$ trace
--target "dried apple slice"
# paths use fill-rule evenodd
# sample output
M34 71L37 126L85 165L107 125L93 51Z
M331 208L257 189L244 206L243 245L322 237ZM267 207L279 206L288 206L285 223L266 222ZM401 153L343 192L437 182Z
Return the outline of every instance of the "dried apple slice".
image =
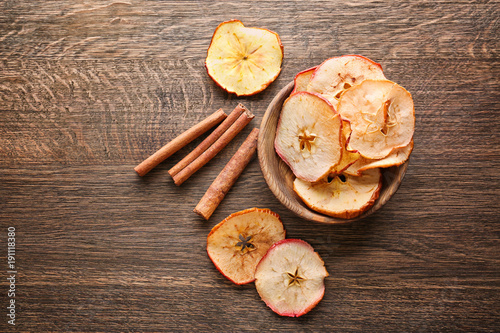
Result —
M409 144L413 136L415 121L413 100L410 93L396 83L386 80L365 80L360 84L344 92L338 106L338 111L342 117L350 122L352 130L347 149L358 151L361 156L370 159L380 159L386 157L393 149L405 147Z
M324 282L324 278L328 276L328 272L324 266L324 262L309 244L301 240L295 239L286 239L273 245L258 265L255 274L256 279L255 283L257 291L262 299L273 311L282 316L298 317L305 314L315 307L323 297L325 289Z
M365 159L366 164L358 170L361 172L369 169L378 168L387 168L393 166L397 166L403 164L409 157L413 148L413 140L411 140L409 145L402 148L398 148L394 150L386 157L382 159L378 160L373 160Z
M340 174L359 159L362 157L356 152L348 151L346 148L351 133L350 124L348 121L342 120L342 132L341 139L342 151L342 155L340 160L338 164L330 171L330 175L332 176Z
M305 91L307 90L307 86L313 73L317 67L317 66L310 68L300 72L295 76L294 81L294 88L292 92L292 93L300 91Z
M342 126L342 121L329 102L320 96L306 92L298 92L293 94L284 102L281 113L276 133L275 144L275 149L277 153L290 167L295 176L313 183L328 174L341 158L342 150L340 139Z
M361 157L342 172L346 175L356 176L360 176L362 174L361 173L360 169L364 167L366 164L367 159Z
M317 67L310 80L307 87L307 91L320 94L324 97L336 108L340 97L343 92L351 87L359 84L366 79L381 80L385 79L381 65L365 57L357 55L347 55L331 58L325 61Z
M378 197L382 183L381 173L379 169L371 169L366 171L359 177L344 174L334 177L330 182L326 179L317 183L309 183L297 178L294 180L294 190L308 207L323 214L339 218L349 219L357 217L370 208Z
M238 96L246 96L255 94L263 90L276 79L280 72L283 56L283 48L278 34L266 29L245 27L240 20L230 20L222 23L216 28L209 47L205 64L209 76L223 89Z
M403 164L409 157L412 151L413 147L413 140L411 140L410 144L402 148L398 148L392 151L387 157L380 159L367 159L362 157L354 163L347 168L344 172L345 172L351 175L360 175L364 171L369 169L378 168L386 168Z
M251 208L238 212L232 214L215 226L212 229L207 238L207 252L210 258L216 267L223 275L236 284L245 284L254 281L254 275L256 267L260 260L274 243L285 238L285 231L282 222L277 214L268 209Z

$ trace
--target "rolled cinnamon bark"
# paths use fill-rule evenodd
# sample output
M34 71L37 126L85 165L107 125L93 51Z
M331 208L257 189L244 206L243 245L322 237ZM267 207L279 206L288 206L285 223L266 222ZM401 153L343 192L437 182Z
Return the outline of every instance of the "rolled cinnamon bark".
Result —
M259 130L258 128L254 128L247 138L223 169L208 189L198 204L193 211L205 219L208 220L225 196L241 174L250 161L256 150L257 146L257 141Z
M221 108L199 123L195 125L178 136L164 146L137 166L133 169L141 176L145 175L160 163L169 157L189 143L226 118L227 116Z
M177 186L181 185L186 180L219 153L255 116L248 110L245 110L235 122L228 128L224 134L196 159L178 173L172 178Z
M222 123L203 141L192 151L178 163L167 172L173 177L197 158L213 144L219 137L223 135L226 131L239 117L246 109L242 104L238 104L236 107Z

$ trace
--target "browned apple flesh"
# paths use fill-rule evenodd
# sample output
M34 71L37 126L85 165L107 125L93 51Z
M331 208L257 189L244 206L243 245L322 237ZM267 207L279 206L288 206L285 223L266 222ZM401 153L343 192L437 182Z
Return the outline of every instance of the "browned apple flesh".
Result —
M412 97L404 88L391 81L385 80L365 80L360 85L353 87L342 94L338 107L338 111L342 118L350 122L352 132L349 140L347 149L356 151L362 156L369 159L380 159L386 157L395 149L408 146L413 136L415 123L414 108Z
M258 263L272 245L276 242L285 238L285 231L282 223L278 215L268 209L251 208L232 214L214 227L207 237L207 251L210 258L216 267L223 275L236 284L245 284L254 281L255 270Z
M347 219L355 218L371 207L377 198L382 184L381 177L381 173L379 169L371 169L366 171L360 176L353 176L346 174L336 176L331 180L325 179L320 182L314 183L310 183L297 178L294 182L294 190L301 198L308 207L323 214L335 217Z
M348 151L346 148L351 134L350 123L344 120L342 122L342 132L341 139L342 151L342 155L341 159L337 165L330 171L330 175L333 176L340 174L345 170L351 165L361 158L358 152Z
M347 168L344 172L351 175L360 175L364 171L369 169L378 168L386 168L400 165L407 161L412 151L413 147L413 139L409 145L402 148L398 148L392 151L387 157L380 159L367 159L362 157L355 162Z

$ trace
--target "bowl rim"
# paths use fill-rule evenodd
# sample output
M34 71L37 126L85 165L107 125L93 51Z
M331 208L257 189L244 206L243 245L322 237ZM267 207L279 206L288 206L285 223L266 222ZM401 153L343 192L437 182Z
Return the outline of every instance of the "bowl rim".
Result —
M278 181L274 178L270 176L272 174L267 157L264 153L265 147L264 137L268 135L265 127L271 117L274 106L278 103L282 104L291 93L294 86L294 81L292 80L276 94L268 106L261 121L257 147L259 163L265 180L269 188L273 194L282 204L296 215L304 219L325 224L343 224L352 222L363 219L374 213L386 204L399 188L406 173L410 158L401 165L381 169L382 175L382 185L379 196L371 207L360 215L351 219L343 219L330 216L317 212L308 207L300 199L292 201L279 188ZM400 177L395 177L388 183L387 174L395 174ZM381 198L384 189L389 194ZM275 135L275 130L271 141L274 143ZM280 158L273 148L276 158ZM283 162L288 169L290 167ZM300 205L294 205L295 201ZM279 115L277 121L279 121Z

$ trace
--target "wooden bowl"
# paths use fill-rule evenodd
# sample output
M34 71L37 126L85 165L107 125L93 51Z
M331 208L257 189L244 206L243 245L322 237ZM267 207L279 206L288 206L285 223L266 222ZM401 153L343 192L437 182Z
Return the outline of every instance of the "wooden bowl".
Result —
M262 120L258 140L258 152L259 162L265 179L269 187L278 200L285 206L298 216L308 220L324 223L334 224L350 222L364 218L370 215L382 207L398 189L405 174L409 161L408 159L403 165L381 169L383 182L379 197L371 208L356 218L350 219L343 219L327 216L310 209L293 190L293 182L295 177L288 165L276 154L274 147L275 134L282 106L283 103L293 90L294 82L292 81L279 92L271 102L266 111Z

